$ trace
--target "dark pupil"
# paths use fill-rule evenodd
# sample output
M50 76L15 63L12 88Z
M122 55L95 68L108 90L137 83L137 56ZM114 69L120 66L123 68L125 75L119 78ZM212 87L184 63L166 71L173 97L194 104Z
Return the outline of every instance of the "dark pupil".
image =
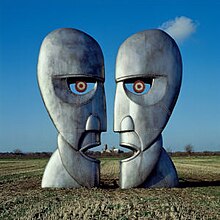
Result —
M80 84L79 87L82 88L83 88L83 84Z
M137 87L138 87L139 90L141 87L140 83Z

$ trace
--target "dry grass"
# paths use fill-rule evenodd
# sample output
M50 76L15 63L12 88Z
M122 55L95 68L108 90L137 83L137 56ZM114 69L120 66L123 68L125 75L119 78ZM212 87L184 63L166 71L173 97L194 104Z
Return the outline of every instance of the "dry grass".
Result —
M101 159L101 188L85 189L87 188L73 189L41 189L40 184L44 168L47 162L47 159L40 159L0 160L0 219L220 219L220 171L219 173L220 159L219 155L214 157L173 158L181 179L181 184L182 188L164 189L138 189L122 190L117 187L119 168L119 161L116 159Z
M211 181L215 181L220 180L220 156L203 156L205 157L199 156L201 157L185 157L175 158L173 159L176 167L178 171L179 176L184 178L188 180L194 180Z

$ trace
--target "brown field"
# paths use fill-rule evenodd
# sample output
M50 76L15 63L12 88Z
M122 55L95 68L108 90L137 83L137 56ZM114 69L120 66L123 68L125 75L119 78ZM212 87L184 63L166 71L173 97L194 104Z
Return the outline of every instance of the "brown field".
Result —
M100 188L86 189L87 188L73 189L41 189L40 185L43 172L48 159L0 159L0 219L220 219L220 156L199 156L195 157L174 157L173 160L176 166L180 180L180 187L171 189L144 189L140 188L125 190L118 189L119 159L113 158L101 158L101 183Z

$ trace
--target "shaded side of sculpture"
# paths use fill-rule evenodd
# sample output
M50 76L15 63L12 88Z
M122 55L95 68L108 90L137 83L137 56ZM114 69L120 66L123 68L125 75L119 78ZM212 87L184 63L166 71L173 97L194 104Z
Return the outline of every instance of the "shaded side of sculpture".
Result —
M114 114L114 131L120 133L120 145L126 148L130 148L134 151L134 155L130 158L121 161L120 168L120 184L121 188L128 188L141 186L146 187L173 187L178 185L178 177L174 165L166 152L162 146L162 132L168 121L177 100L180 89L182 77L182 65L181 56L178 47L173 39L167 34L160 30L147 30L136 34L130 37L123 43L119 49L116 62L116 88ZM145 88L149 88L148 92Z
M46 108L58 132L58 148L53 154L48 163L43 176L42 183L42 187L72 187L74 188L83 186L88 187L93 187L99 185L99 177L100 169L99 161L89 157L84 154L86 150L95 146L100 145L100 133L106 130L106 104L104 88L104 61L101 49L97 42L91 37L85 33L75 29L67 28L63 28L51 32L44 40L41 46L38 63L38 81L42 97Z

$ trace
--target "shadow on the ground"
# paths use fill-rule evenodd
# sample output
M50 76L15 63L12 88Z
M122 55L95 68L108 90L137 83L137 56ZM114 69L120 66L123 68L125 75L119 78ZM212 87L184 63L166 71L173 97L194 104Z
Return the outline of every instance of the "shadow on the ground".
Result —
M195 187L205 187L216 186L220 186L220 181L198 181L194 180L190 181L188 180L180 179L179 185L178 188L182 188ZM103 189L115 189L119 188L119 186L118 181L114 180L107 180L107 179L105 180L100 182L100 186L99 187Z
M220 186L220 181L189 181L181 179L180 178L179 188L195 187L203 187L216 186Z
M105 181L100 181L100 183L99 187L103 189L114 189L119 188L118 181L116 180L103 180Z

